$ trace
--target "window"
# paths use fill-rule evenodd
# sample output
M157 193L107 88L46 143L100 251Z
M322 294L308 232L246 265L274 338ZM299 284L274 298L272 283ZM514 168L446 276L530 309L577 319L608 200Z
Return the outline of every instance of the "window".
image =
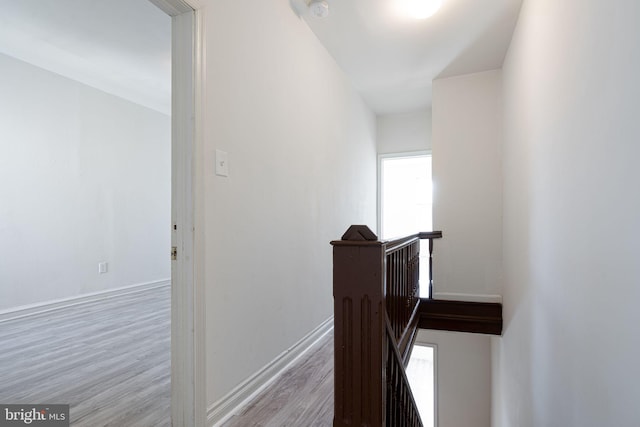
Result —
M378 234L383 239L399 237L419 232L432 230L432 158L429 152L415 152L379 156L379 178L378 187L379 213ZM420 297L428 298L428 241L422 241L420 252L421 267L420 272Z
M436 378L436 347L433 345L421 344L416 344L413 349L406 372L424 427L434 427L436 416L435 392Z

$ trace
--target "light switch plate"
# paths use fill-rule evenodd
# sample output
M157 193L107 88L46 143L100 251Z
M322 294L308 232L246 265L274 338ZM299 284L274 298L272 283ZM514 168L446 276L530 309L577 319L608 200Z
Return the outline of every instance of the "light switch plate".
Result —
M228 164L228 153L224 151L215 149L215 171L216 175L221 176L228 177L229 173Z
M107 273L108 269L108 263L106 262L99 262L98 265L98 273L101 274Z

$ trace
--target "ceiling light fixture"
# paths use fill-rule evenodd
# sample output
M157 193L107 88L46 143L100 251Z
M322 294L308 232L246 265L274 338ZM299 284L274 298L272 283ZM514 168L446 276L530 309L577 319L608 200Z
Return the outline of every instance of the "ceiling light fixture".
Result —
M440 8L442 6L443 0L396 0L396 7L398 12L403 15L416 19L425 19L436 13Z
M312 0L309 4L309 8L312 15L317 18L326 18L329 14L329 6L327 1L321 0Z

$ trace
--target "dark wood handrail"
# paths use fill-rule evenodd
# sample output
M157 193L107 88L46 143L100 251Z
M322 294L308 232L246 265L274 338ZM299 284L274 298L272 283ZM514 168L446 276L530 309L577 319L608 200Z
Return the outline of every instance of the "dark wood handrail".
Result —
M442 232L426 232L381 242L366 226L351 226L340 240L332 242L334 254L334 294L335 404L334 427L353 426L404 426L417 427L422 425L404 372L415 338L420 317L419 308L419 240L441 238ZM430 255L434 248L430 244Z
M419 238L424 240L425 239L438 239L443 237L442 232L443 231L432 231L428 232L419 232L418 235Z
M383 240L381 243L385 246L385 250L387 254L388 254L400 248L419 240L418 233L413 235L397 238L390 240Z

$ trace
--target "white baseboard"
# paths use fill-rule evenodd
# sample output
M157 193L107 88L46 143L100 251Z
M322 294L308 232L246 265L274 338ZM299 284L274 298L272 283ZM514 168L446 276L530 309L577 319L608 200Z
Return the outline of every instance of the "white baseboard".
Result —
M218 427L232 416L240 411L242 407L262 391L270 384L285 370L308 350L319 340L333 329L333 316L332 316L290 348L281 354L275 359L235 388L225 396L210 406L207 412L207 425L211 427Z
M497 303L502 303L502 295L485 295L477 294L455 293L435 292L433 298L439 300L467 301L472 302Z
M4 310L0 310L0 323L24 317L37 315L81 304L93 303L127 294L145 291L159 287L170 285L170 279L165 279L161 280L148 282L102 291L85 294L77 296L60 299L39 303L21 306Z

